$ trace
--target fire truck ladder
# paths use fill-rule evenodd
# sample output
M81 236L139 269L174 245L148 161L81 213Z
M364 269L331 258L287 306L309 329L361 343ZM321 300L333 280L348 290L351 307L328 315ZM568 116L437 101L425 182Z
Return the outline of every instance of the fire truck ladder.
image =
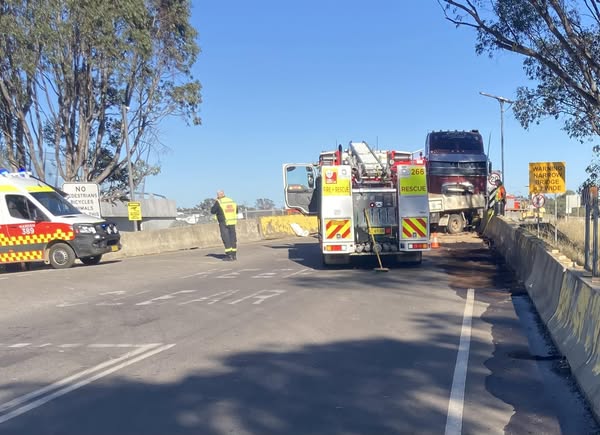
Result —
M381 178L386 172L386 168L382 163L378 157L372 150L367 143L363 141L364 142L351 142L349 146L350 151L355 157L360 170L360 174L363 179L372 179Z

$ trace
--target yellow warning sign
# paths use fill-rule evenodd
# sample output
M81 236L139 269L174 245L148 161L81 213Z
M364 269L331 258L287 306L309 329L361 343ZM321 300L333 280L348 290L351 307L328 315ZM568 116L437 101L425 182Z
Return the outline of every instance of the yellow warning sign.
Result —
M534 162L529 164L529 194L554 193L566 193L565 182L565 162Z
M130 221L142 221L141 204L140 202L128 202L128 216Z
M427 195L427 184L425 166L415 165L407 168L407 170L402 172L402 174L399 179L400 195Z
M324 196L348 196L351 194L350 187L350 180L349 175L339 174L338 168L331 167L323 170L322 179L322 192Z

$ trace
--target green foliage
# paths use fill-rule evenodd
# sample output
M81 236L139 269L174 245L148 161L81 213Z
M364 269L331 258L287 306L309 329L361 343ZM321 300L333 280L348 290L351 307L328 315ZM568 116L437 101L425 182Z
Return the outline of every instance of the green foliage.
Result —
M275 208L275 204L272 200L265 198L260 198L256 200L255 207L258 210L271 210Z
M196 40L197 32L190 24L190 0L125 0L117 2L98 2L90 0L33 0L28 2L5 0L0 5L0 26L3 36L0 40L0 132L6 145L9 160L13 166L26 162L40 178L45 179L44 161L48 152L57 161L60 175L65 181L81 180L105 183L111 189L118 189L117 196L126 191L125 129L130 143L134 185L140 184L146 176L158 173L159 165L150 162L161 150L156 134L161 120L168 116L178 116L195 125L199 125L200 85L190 72L200 52Z
M576 139L582 143L597 140L600 133L600 90L598 86L600 75L600 8L597 2L592 0L572 1L508 0L477 1L459 0L439 0L448 20L459 26L475 28L478 36L476 47L477 52L492 56L499 50L510 51L524 56L523 68L527 76L535 85L531 87L522 86L517 88L517 99L513 109L516 117L524 128L528 128L533 124L538 124L548 117L559 119L563 122L563 128L569 137ZM598 164L598 149L594 149L596 158L585 171L590 175L586 184L595 183L600 168Z

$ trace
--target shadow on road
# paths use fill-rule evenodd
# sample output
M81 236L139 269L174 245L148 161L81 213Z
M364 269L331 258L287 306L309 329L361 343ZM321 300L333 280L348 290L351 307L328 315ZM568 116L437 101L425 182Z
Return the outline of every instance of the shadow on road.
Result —
M427 433L443 433L446 415L444 391L449 391L451 379L447 371L448 364L455 356L454 349L441 341L435 344L435 358L423 359L424 347L432 344L412 343L382 338L303 346L289 351L273 349L232 354L217 361L219 368L212 371L197 371L174 383L146 383L123 377L97 381L0 425L0 434L57 434L66 435L115 434L188 434L219 435L232 434L353 434L399 434L414 433L416 427ZM4 384L4 391L31 391L44 385Z

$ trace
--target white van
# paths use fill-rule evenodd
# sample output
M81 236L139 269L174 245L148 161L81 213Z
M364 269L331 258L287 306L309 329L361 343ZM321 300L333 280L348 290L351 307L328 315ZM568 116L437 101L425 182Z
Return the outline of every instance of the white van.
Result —
M82 213L52 187L24 171L12 173L0 168L0 264L35 262L43 262L59 269L71 267L78 258L85 265L94 265L100 262L103 254L121 250L120 235L116 224Z

